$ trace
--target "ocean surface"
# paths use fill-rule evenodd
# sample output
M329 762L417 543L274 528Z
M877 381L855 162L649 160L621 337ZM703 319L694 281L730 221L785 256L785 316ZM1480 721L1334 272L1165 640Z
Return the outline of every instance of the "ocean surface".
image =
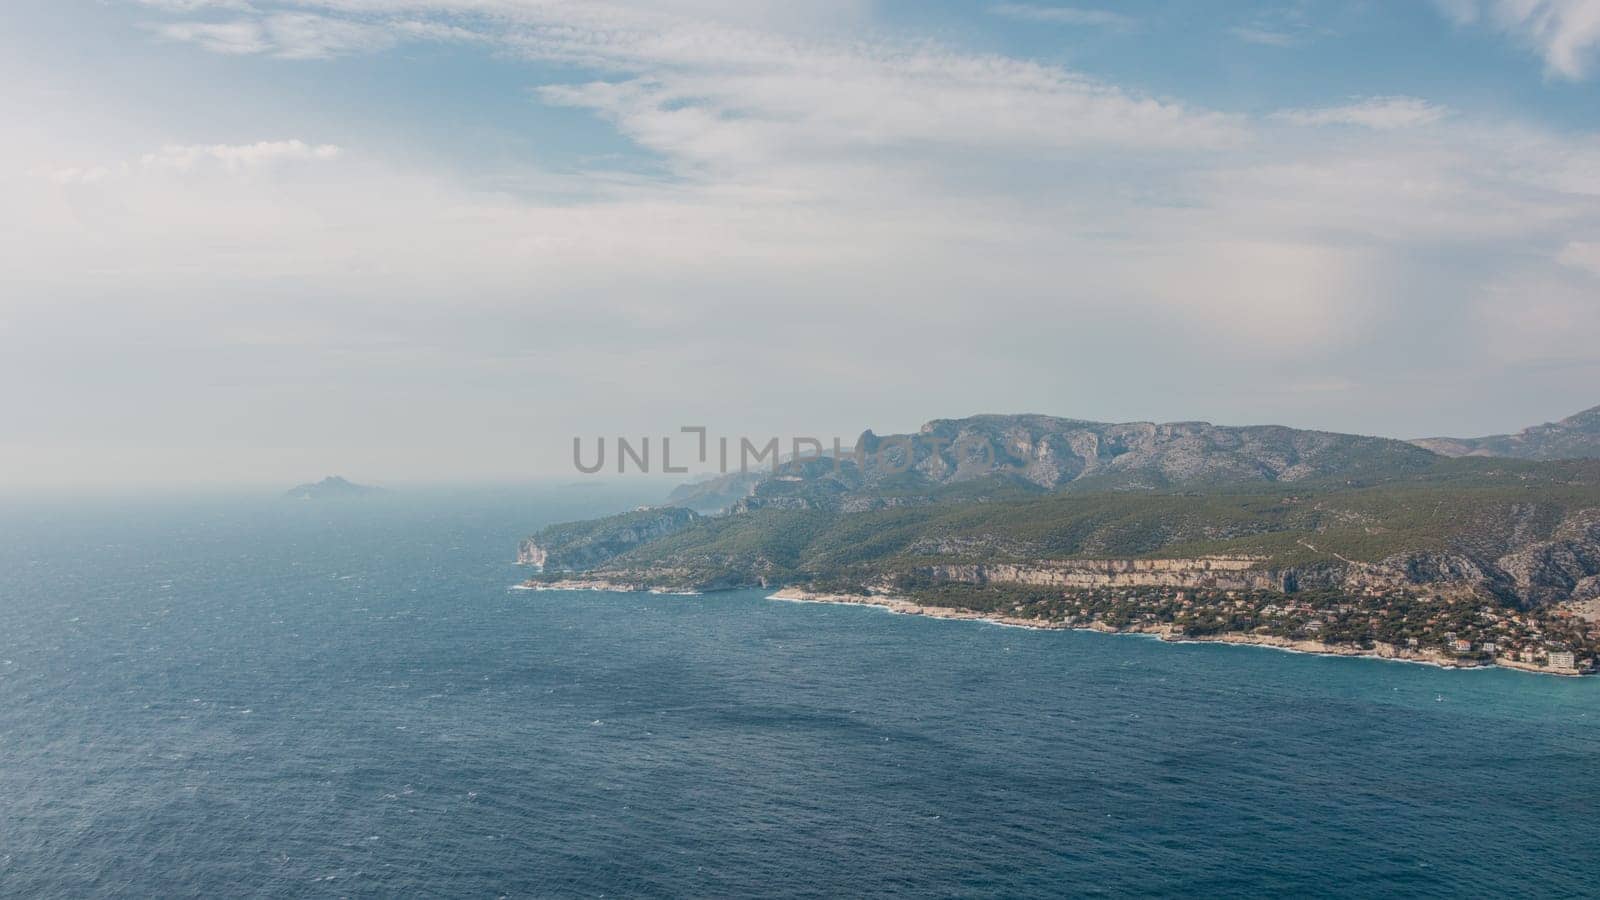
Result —
M516 591L515 540L545 523L623 509L659 491L527 487L468 491L420 490L357 502L289 502L266 496L7 501L0 509L0 894L7 897L348 896L1128 896L1132 895L1580 897L1600 895L1600 682L1502 671L1447 671L1416 665L906 617L866 608L767 601L759 591L692 597Z

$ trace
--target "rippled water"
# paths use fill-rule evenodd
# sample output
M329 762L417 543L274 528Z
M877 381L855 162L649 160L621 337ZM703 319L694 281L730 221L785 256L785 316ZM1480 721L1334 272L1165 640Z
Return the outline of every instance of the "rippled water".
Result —
M361 895L847 896L896 893L979 896L1199 893L1234 896L1595 896L1600 880L1600 682L1505 672L1451 672L1410 665L893 616L874 609L769 602L753 591L697 598L512 591L514 539L544 522L625 507L628 499L591 490L409 494L358 504L299 504L255 498L11 504L0 515L0 890L6 896Z

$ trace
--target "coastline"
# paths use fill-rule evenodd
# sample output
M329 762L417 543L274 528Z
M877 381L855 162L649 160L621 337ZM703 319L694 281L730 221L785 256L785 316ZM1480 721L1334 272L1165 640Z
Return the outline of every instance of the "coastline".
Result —
M692 590L668 589L643 583L613 581L605 579L580 579L574 578L548 582L541 582L530 580L511 586L515 590L550 591L594 591L624 593L648 593L656 595L685 596L700 596L704 592Z
M1312 655L1369 658L1455 669L1477 669L1502 668L1538 674L1565 677L1582 677L1578 670L1553 669L1519 661L1498 658L1490 662L1466 661L1431 650L1415 650L1378 642L1370 649L1352 645L1238 632L1227 632L1214 635L1188 635L1175 631L1170 624L1136 625L1125 628L1115 628L1098 621L1080 625L991 614L960 608L928 606L904 597L810 592L797 588L782 588L766 599L794 602L874 606L896 614L981 622L1040 630L1085 630L1111 634L1147 635L1169 643L1216 643L1263 647Z
M871 606L896 614L962 621L970 621L1037 630L1074 630L1153 637L1169 643L1215 643L1263 647L1288 652L1324 656L1367 658L1461 670L1498 668L1559 677L1582 677L1582 671L1559 669L1498 657L1491 661L1463 660L1435 650L1415 650L1380 642L1370 648L1312 640L1231 631L1212 635L1187 635L1174 630L1170 624L1137 624L1118 629L1099 621L1082 624L1050 622L955 607L932 606L899 596L814 592L795 587L783 587L768 595L765 599L789 602ZM594 591L699 597L703 591L673 590L641 582L622 582L605 579L567 578L550 582L527 581L515 588L539 591Z

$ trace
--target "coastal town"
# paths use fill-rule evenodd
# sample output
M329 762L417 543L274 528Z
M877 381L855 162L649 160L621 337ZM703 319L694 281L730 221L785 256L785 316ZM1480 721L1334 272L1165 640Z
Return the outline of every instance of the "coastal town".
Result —
M892 592L910 597L922 613L955 609L1032 626L1157 633L1170 640L1216 640L1273 645L1316 652L1407 658L1460 667L1491 665L1566 675L1594 674L1600 655L1600 625L1559 606L1526 609L1502 606L1473 593L1446 595L1421 591L1375 591L1357 594L1319 590L1287 594L1281 592L1117 586L1063 591L1019 586L918 583L905 580Z

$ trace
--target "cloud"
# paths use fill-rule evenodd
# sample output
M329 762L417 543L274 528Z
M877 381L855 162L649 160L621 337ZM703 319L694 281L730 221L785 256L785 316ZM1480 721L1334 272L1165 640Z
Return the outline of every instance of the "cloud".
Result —
M26 149L0 145L0 187L13 214L0 224L0 271L7 272L13 330L61 357L0 355L0 385L111 369L134 374L23 409L17 434L75 427L58 409L110 432L158 427L204 448L207 409L252 409L230 424L247 454L303 427L412 453L417 413L504 455L495 473L521 471L541 432L750 408L862 427L889 408L938 414L1006 402L1082 414L1147 415L1151 397L1171 397L1165 413L1321 418L1320 400L1279 387L1360 378L1338 404L1385 404L1407 378L1451 385L1412 403L1443 404L1480 359L1536 360L1555 335L1575 355L1600 338L1581 306L1595 291L1581 237L1600 234L1600 148L1591 137L1451 112L1414 98L1382 97L1252 118L1140 92L1056 65L806 22L769 27L754 6L659 1L647 7L490 0L304 0L293 7L261 1L259 11L210 13L257 27L259 54L313 58L427 41L467 42L501 60L525 57L534 101L589 112L643 151L610 169L551 170L514 158L433 167L352 123L334 147L302 140L182 142L142 155L84 151L70 131ZM98 147L160 147L171 120L139 108L123 116L74 114L98 125ZM314 37L268 26L276 15L313 16ZM1276 408L1246 407L1267 385L1287 398ZM9 181L40 159L74 162ZM198 370L233 392L197 393ZM293 110L275 134L304 134ZM133 139L118 130L143 115L150 122ZM539 396L540 416L507 416ZM1523 302L1560 287L1543 307Z
M1099 27L1123 30L1131 29L1137 25L1137 20L1124 14L1104 10L1074 7L1048 6L1020 3L999 3L988 8L992 14L1023 21L1071 26Z
M1448 115L1448 109L1417 98L1400 96L1369 98L1342 106L1284 111L1276 114L1277 118L1295 125L1310 126L1342 125L1357 126L1378 130L1390 130L1415 127L1435 123Z
M550 209L533 199L526 219L498 202L484 216L523 234L517 258L556 253L563 266L602 265L623 248L664 267L712 253L768 260L778 266L833 259L844 266L926 252L933 268L949 265L953 249L975 241L1004 251L1022 295L1064 276L1058 267L1076 266L1075 283L1096 285L1100 296L1139 294L1141 303L1179 306L1204 258L1269 260L1274 284L1296 285L1294 270L1322 283L1338 263L1362 286L1400 284L1407 247L1448 247L1489 259L1508 241L1565 241L1564 231L1595 218L1584 192L1600 190L1600 153L1587 142L1525 129L1489 128L1419 98L1380 95L1333 107L1290 110L1255 121L1138 93L1055 66L927 43L796 34L762 27L756 7L742 7L736 20L710 0L629 6L485 0L299 0L300 13L390 32L392 40L462 39L605 76L535 89L542 102L591 111L662 162L662 176L583 173L572 182L589 203ZM1279 316L1263 294L1240 289L1238 303L1215 303L1219 329L1278 322L1283 347L1299 346L1315 332L1289 323L1319 321L1339 304L1338 293L1296 288ZM1290 8L1249 24L1294 35L1310 29L1302 13ZM1134 276L1136 259L1165 259L1165 290ZM1330 147L1307 126L1355 126ZM1220 248L1198 260L1166 249L1202 244ZM652 226L660 217L679 223L667 234ZM475 209L485 198L473 196L456 204ZM349 53L382 45L351 41Z
M1240 40L1250 43L1265 46L1284 48L1294 46L1300 43L1302 39L1299 34L1255 26L1237 26L1229 29L1229 33Z
M267 52L272 46L261 23L255 21L241 20L227 23L183 22L160 25L154 30L168 39L196 44L214 53L234 55L246 55Z
M1286 48L1301 45L1314 37L1326 34L1327 30L1313 21L1309 14L1307 0L1291 0L1291 2L1271 5L1261 8L1249 19L1238 23L1228 29L1228 33L1238 40L1257 45L1279 48Z
M1586 271L1600 277L1600 242L1573 242L1566 245L1558 256L1558 261L1567 266Z
M298 139L240 144L168 145L140 156L136 164L128 162L83 166L70 165L35 168L29 174L62 185L92 185L131 176L140 171L186 173L209 167L232 173L254 170L282 163L301 161L332 161L342 153L341 148L331 144L310 144Z
M1487 26L1507 35L1543 58L1548 74L1570 80L1582 80L1590 74L1600 43L1600 0L1435 0L1435 4L1446 17L1463 26Z
M156 32L171 40L192 43L212 52L230 55L267 54L286 59L323 59L352 53L382 50L394 45L403 36L439 36L444 32L436 30L429 34L424 23L396 23L381 25L308 13L284 13L223 23L183 22L162 24L155 27Z
M129 170L125 164L117 167L99 166L66 166L34 169L29 173L37 177L45 179L60 185L92 185L120 175L126 175Z
M720 4L659 3L645 8L557 2L527 4L498 0L373 0L353 5L340 0L303 0L304 11L287 14L267 10L251 23L233 23L225 33L179 22L162 27L162 34L187 37L210 51L308 58L372 51L403 41L437 39L481 41L525 57L613 73L620 77L578 85L548 86L540 94L547 102L590 109L610 119L641 144L691 166L726 165L732 156L769 157L852 149L879 153L910 145L979 146L1019 154L1072 146L1219 147L1239 140L1241 132L1233 118L1110 85L1063 68L996 55L962 52L926 42L798 38L754 27L686 16L680 10Z
M141 5L169 12L190 13L218 9L238 11L249 11L253 8L248 0L137 0Z
M232 172L285 161L330 160L337 158L341 151L338 146L329 144L311 145L297 139L278 141L264 141L251 144L169 145L156 152L144 155L140 164L149 167L188 171L205 162L215 163Z

